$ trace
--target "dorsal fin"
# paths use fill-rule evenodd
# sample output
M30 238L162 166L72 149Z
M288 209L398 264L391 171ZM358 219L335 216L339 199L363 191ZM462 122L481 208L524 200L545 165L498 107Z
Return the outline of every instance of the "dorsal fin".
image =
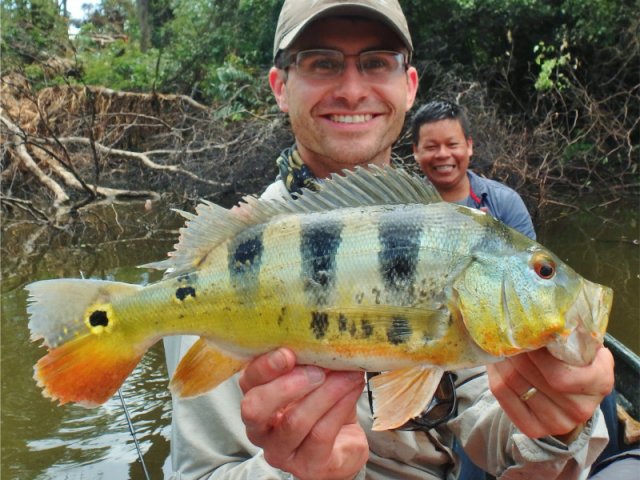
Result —
M208 253L223 242L235 236L246 228L267 222L278 215L310 213L350 207L381 205L413 204L417 203L426 204L443 201L435 188L429 181L405 170L388 167L381 168L370 164L367 168L358 167L353 171L346 170L339 174L335 174L320 184L321 188L316 192L307 189L292 198L282 198L265 200L250 196L244 197L237 207L229 210L207 201L196 206L196 215L179 211L187 220L185 227L181 228L179 240L168 260L142 265L148 268L164 269L172 276L194 270Z

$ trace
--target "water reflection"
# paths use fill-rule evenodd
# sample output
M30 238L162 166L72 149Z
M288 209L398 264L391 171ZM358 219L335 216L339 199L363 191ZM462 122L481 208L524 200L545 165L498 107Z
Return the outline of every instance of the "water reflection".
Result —
M183 222L164 205L149 213L136 204L128 206L110 206L79 219L75 229L53 232L28 223L18 224L5 229L2 239L2 343L1 354L2 376L2 453L0 477L14 479L140 479L144 477L119 399L115 397L99 408L88 410L74 405L58 406L42 397L32 378L32 367L44 351L30 342L27 328L25 284L38 279L81 276L143 284L159 280L160 274L137 269L137 265L164 258L177 238L177 228ZM640 248L632 241L638 239L638 210L635 203L608 207L588 213L546 211L547 221L538 225L539 239L588 279L614 287L615 295L610 331L637 352L640 351ZM151 478L162 478L167 465L169 450L170 399L161 344L149 352L124 385L123 392Z

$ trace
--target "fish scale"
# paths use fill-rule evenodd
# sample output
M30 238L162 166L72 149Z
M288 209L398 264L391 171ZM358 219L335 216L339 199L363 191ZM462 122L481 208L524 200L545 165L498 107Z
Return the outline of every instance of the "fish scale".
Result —
M306 192L298 198L264 201L251 198L232 211L207 202L198 206L181 232L179 242L169 259L149 266L168 270L164 280L144 287L97 280L61 279L30 283L28 312L33 340L42 339L49 352L35 366L35 376L45 394L59 401L94 406L110 398L150 346L166 335L194 334L201 337L182 359L170 383L175 396L194 396L215 387L257 355L282 346L291 347L300 363L342 370L385 371L374 380L374 397L379 406L373 429L395 428L422 411L444 370L486 364L517 353L547 346L558 358L581 365L592 360L605 332L612 294L609 289L583 279L545 248L482 212L443 202L429 183L404 171L371 167L326 180L319 192ZM403 392L401 405L390 393Z

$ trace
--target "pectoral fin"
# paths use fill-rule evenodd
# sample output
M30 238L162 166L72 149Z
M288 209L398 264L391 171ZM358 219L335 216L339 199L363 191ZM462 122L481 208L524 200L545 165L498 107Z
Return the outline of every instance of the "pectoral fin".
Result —
M375 417L372 430L377 431L387 430L400 427L409 420L421 414L432 398L444 373L442 369L436 368L430 368L419 366L393 371L385 372L370 379L370 383L373 393L373 401Z
M189 350L181 360L170 383L170 388L173 394L179 397L191 397L199 395L212 389L242 369L247 362L247 359L240 359L232 357L222 352L201 337Z

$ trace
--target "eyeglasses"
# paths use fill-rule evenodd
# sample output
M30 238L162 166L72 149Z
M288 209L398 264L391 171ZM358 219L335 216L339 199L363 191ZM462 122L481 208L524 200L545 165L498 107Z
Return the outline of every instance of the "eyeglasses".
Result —
M281 68L285 69L294 64L297 71L301 76L318 79L330 79L340 76L345 68L345 60L349 57L356 57L358 70L367 78L377 80L386 80L408 69L408 64L403 53L391 51L366 51L358 54L346 55L340 51L325 49L317 49L313 50L305 50L290 54Z
M454 416L457 409L457 399L456 390L454 382L454 374L450 372L445 372L442 379L439 384L433 397L429 404L420 415L408 421L403 425L394 430L407 430L411 431L420 430L428 430L446 422ZM369 388L369 379L378 373L367 373L367 385L369 402L371 414L374 415L372 392Z

